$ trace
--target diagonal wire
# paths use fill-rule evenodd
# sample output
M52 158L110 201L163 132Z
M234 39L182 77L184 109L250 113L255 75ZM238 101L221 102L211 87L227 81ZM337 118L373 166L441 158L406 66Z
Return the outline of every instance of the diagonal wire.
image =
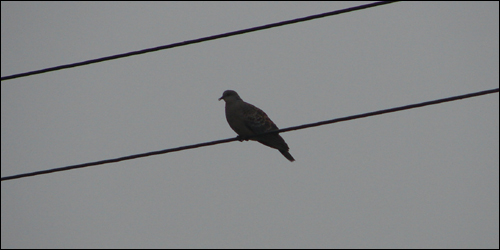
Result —
M415 108L447 102L484 95L499 92L499 88L477 92L456 96L430 101L382 110L350 116L329 120L297 126L287 128L248 137L243 139L248 139L273 133L280 133L324 125L367 117L405 110ZM138 158L154 155L163 154L178 151L201 147L219 144L238 140L241 138L237 137L235 138L231 138L208 142L190 145L174 148L156 151L133 155L117 158L81 164L46 170L4 177L1 178L1 181L15 179L32 176L68 170L116 162Z
M1 77L1 81L7 80L38 74L59 70L75 67L121 58L131 56L157 51L197 43L203 42L236 35L267 29L281 26L295 23L302 22L325 17L373 7L392 3L397 1L385 1L383 2L377 2L368 4L330 12L284 21L251 28L206 37L156 47L120 54L94 59L75 63L57 66L43 69Z

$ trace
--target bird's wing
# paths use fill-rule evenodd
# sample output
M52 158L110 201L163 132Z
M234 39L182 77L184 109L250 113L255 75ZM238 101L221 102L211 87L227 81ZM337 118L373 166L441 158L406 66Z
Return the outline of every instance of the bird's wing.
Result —
M244 121L245 126L249 129L256 134L262 133L279 129L270 119L265 112L258 108L250 104L246 103L244 104L241 110L243 115Z

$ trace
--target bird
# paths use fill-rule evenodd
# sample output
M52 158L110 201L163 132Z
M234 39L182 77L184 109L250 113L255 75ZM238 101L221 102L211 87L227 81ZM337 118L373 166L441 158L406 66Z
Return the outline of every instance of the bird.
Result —
M253 105L243 101L235 90L225 90L219 100L225 100L225 111L226 119L230 127L238 134L238 140L249 140L245 138L251 136L266 132L279 130L273 121L269 118L265 112ZM289 147L282 137L277 133L273 134L269 134L262 136L250 138L250 140L254 140L269 147L279 150L281 154L291 162L296 161L289 152Z

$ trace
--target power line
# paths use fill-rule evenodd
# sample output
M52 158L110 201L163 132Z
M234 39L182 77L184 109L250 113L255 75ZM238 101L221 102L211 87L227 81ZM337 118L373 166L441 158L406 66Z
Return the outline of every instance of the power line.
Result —
M378 6L392 3L397 1L386 1L382 2L377 2L344 9L310 16L284 21L251 28L220 34L182 42L166 45L120 54L85 61L53 67L22 73L1 77L1 81L13 79L43 73L75 67L121 58L131 56L157 51L197 43L203 42L236 35L267 29L281 26L326 17L354 11Z
M484 95L499 92L499 88L488 90L451 97L430 101L382 110L361 114L355 115L329 120L297 126L287 128L252 136L245 138L248 139L272 133L282 133L290 131L325 125L345 121L389 113L436 104ZM149 156L168 153L178 151L195 148L219 144L238 140L241 138L237 137L235 138L231 138L208 142L184 146L180 147L145 153L133 155L117 158L99 161L63 167L29 173L21 174L12 176L2 177L1 181L21 178L38 175L86 167L111 163L127 160Z

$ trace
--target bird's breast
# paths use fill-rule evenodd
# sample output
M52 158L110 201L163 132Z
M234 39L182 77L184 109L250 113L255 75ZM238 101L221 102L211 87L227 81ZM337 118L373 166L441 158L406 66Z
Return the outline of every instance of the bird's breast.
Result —
M226 106L226 118L229 125L237 134L244 137L249 136L255 134L249 129L245 123L246 122L244 118L241 114L240 112L234 112L230 109L232 109L231 105L227 105L229 106Z

